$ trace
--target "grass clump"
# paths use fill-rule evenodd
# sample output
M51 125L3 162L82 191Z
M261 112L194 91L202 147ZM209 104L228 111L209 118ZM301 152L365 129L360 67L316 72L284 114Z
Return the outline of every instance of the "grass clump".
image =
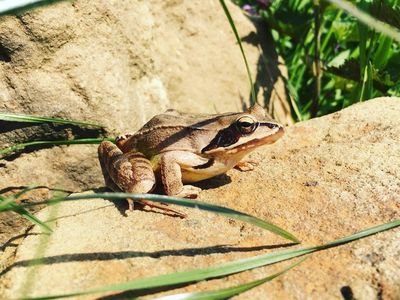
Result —
M298 108L300 115L293 113L293 118L303 120L337 111L354 103L380 96L396 96L400 94L399 70L400 66L400 9L398 5L398 0L390 0L384 1L374 0L370 1L358 0L350 2L341 0L320 1L316 0L276 0L272 1L256 0L235 0L234 2L244 9L250 18L256 22L263 22L275 41L275 46L278 54L284 58L288 71L289 77L286 83L286 87L295 103L293 110Z

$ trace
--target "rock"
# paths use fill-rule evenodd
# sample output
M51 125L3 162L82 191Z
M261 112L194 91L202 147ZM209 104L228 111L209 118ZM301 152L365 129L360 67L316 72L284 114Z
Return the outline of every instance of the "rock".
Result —
M204 189L200 195L202 201L223 205L257 216L285 228L301 239L304 247L327 242L379 224L391 221L399 217L400 201L400 145L398 139L400 135L400 98L381 98L358 104L339 112L288 127L286 135L275 144L256 151L250 158L262 160L254 171L245 174L232 170L228 174L201 184ZM232 260L289 248L286 241L260 229L216 215L195 210L178 208L189 215L184 220L153 212L135 211L124 214L127 204L98 199L65 203L42 210L37 216L54 224L54 233L47 238L36 227L29 232L18 246L9 244L3 257L8 253L9 260L1 275L0 289L4 298L19 297L24 290L30 297L69 292L161 274L218 264ZM350 299L357 299L400 299L400 232L397 228L349 244L312 254L309 259L283 276L240 295L236 299ZM227 278L198 283L175 291L205 290L226 287L256 279L279 270L289 263L279 264L234 275ZM38 253L45 258L35 266L30 266ZM48 244L38 250L38 244L44 241ZM130 295L120 294L117 298Z
M136 130L153 115L169 108L176 108L191 112L214 112L239 111L244 105L239 97L247 99L248 81L243 61L232 32L221 7L217 1L140 1L114 2L98 0L88 3L84 1L63 2L27 13L18 17L3 17L0 21L0 41L1 57L8 57L0 63L0 110L65 118L100 123L108 127L112 133ZM231 12L242 37L254 34L255 28L236 6L230 5ZM258 39L249 43L243 42L252 71L256 75L260 55L257 46ZM278 97L287 97L282 86L278 88ZM269 56L273 55L272 45L264 51L270 51ZM270 57L278 66L277 57Z
M0 17L0 111L64 118L102 124L107 127L107 132L101 135L115 136L122 133L135 131L154 115L170 108L191 112L216 112L239 111L248 103L248 81L243 60L228 22L218 1L137 1L115 1L97 0L88 2L79 0L71 2L66 1L31 11L20 16ZM45 149L0 162L0 190L32 183L78 191L96 188L104 184L97 159L96 144ZM55 140L89 135L87 131L68 130L61 126L39 125L25 125L7 129L5 122L0 122L0 149L13 144L36 140ZM281 72L285 73L284 67L278 70L278 58L271 41L261 41L269 63L268 68L275 68L268 73L276 84L267 88L273 89L274 98L287 99L282 83ZM260 70L265 69L258 48L259 41L253 38L250 42L243 43L254 79ZM230 5L230 10L241 37L254 36L255 28L236 6ZM19 218L12 215L0 221L0 227ZM266 83L258 82L262 89ZM5 241L1 232L0 241ZM269 99L260 99L260 103Z

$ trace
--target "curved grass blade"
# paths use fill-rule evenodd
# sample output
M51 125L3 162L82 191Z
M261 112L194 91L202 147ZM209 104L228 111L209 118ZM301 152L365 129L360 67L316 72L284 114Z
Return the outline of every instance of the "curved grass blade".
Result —
M37 188L37 186L35 185L29 185L20 191L6 198L2 197L1 197L3 201L1 202L0 203L0 212L4 210L8 205L8 204L16 201L19 197L28 192L32 190Z
M22 190L8 197L4 197L0 196L0 211L11 210L19 214L33 223L38 225L42 230L42 231L47 233L52 232L51 228L24 208L19 205L15 202L19 197L28 192L32 190L37 188L37 186L35 185L30 185L28 186Z
M1 15L10 14L19 14L31 9L41 6L48 5L57 2L62 1L64 0L4 0L0 1L0 17Z
M138 290L163 287L180 284L186 284L233 274L264 266L269 265L322 250L338 246L363 238L370 236L374 234L400 226L400 219L387 223L369 228L348 236L322 245L305 248L275 252L238 260L215 266L199 269L155 276L154 277L142 278L120 284L115 284L78 292L66 294L54 295L29 299L50 299L63 298L90 294L103 292L118 291Z
M16 199L5 198L0 196L0 205L2 209L0 212L3 211L13 211L17 213L33 223L38 225L42 230L43 232L47 233L52 232L51 228L39 219L29 212L24 208L14 202L15 200Z
M226 207L210 204L196 200L191 200L161 195L149 194L114 193L94 193L96 194L84 195L79 195L63 197L58 197L45 201L26 204L25 207L28 206L42 204L50 204L61 201L69 201L100 198L107 199L123 199L130 198L139 201L145 199L157 202L173 204L186 207L193 208L220 214L225 216L231 218L246 222L267 230L293 242L298 243L300 242L294 235L277 226L252 216Z
M47 146L60 145L83 144L98 144L102 142L103 141L110 141L114 142L116 140L113 138L87 138L85 139L66 140L56 141L36 141L18 144L6 148L0 149L0 158L3 158L17 151L25 149L26 147L35 146Z
M61 124L74 125L82 127L104 128L104 126L97 124L93 123L85 122L70 120L59 118L46 117L27 115L21 114L17 114L4 112L0 112L0 120L5 121L21 122L32 123L52 123ZM1 1L0 4L1 6Z
M218 290L201 292L187 293L178 294L157 298L155 300L171 300L175 299L184 300L212 300L227 299L234 296L242 293L260 285L267 282L271 281L277 277L285 273L296 266L303 262L308 257L305 257L276 273L258 280L235 286L228 288Z
M9 206L11 206L13 211L19 214L25 218L33 223L38 225L42 230L43 232L47 233L52 232L52 229L42 221L35 216L19 205L15 203L10 203Z
M227 7L224 0L220 0L220 3L228 20L231 27L234 33L237 42L240 48L241 53L245 64L248 77L251 91L252 100L253 104L257 102L252 78L250 70L246 56L238 33L233 20Z
M353 4L347 1L341 0L327 0L330 2L345 11L352 15L365 24L370 27L377 31L382 33L390 37L400 43L400 31L394 27L373 17L359 9Z

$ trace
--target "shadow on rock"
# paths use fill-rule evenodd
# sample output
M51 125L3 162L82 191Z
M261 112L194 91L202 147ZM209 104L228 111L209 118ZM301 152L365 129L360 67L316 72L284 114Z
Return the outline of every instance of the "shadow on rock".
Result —
M73 254L68 254L52 256L35 259L25 260L19 261L9 266L0 273L0 277L7 273L12 269L16 267L26 267L36 265L47 265L71 262L96 261L100 261L119 260L131 258L139 258L143 257L158 258L168 256L185 256L190 257L214 254L220 254L238 252L249 252L274 249L296 245L295 243L285 243L287 244L268 245L249 247L234 247L226 245L219 245L210 247L192 248L188 248L176 250L163 250L150 252L140 251L130 251L108 252L79 253Z

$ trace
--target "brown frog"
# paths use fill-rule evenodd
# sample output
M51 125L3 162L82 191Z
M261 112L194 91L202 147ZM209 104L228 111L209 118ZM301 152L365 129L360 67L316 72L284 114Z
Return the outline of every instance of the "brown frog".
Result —
M224 173L234 167L244 171L253 169L253 162L242 161L243 157L258 147L267 144L271 144L278 140L284 133L283 126L267 116L261 106L256 104L245 112L239 113L229 113L213 115L183 113L173 110L168 110L164 113L155 116L149 121L136 133L121 136L116 139L116 145L108 141L102 142L98 148L99 158L106 184L111 190L135 193L149 193L155 188L156 182L160 181L166 194L171 196L192 198L197 196L202 189L186 184L203 180ZM170 209L150 203L147 200L144 204L170 211ZM133 209L133 201L128 199L130 211Z

